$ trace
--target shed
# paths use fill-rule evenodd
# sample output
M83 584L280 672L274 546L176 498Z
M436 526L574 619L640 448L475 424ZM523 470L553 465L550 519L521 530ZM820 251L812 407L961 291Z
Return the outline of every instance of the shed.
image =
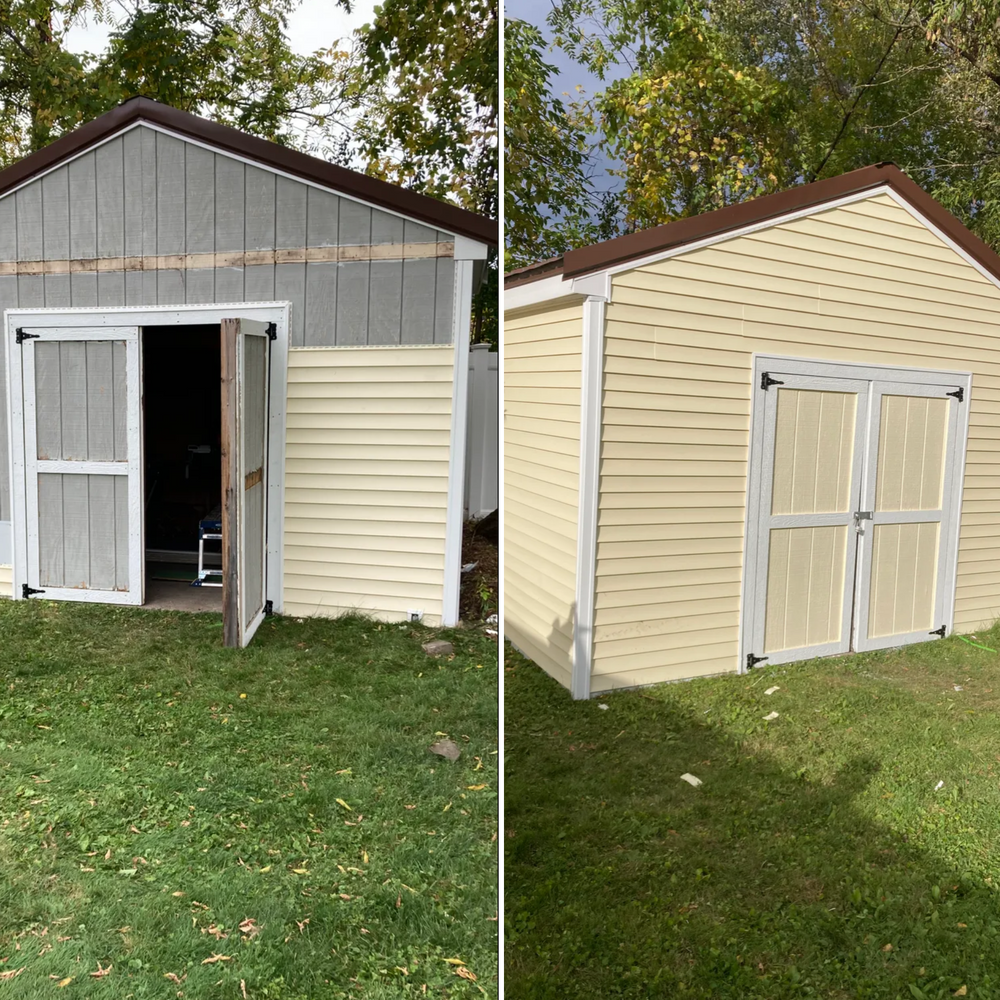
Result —
M574 251L508 275L505 281L505 632L514 644L580 698L615 688L727 673L849 651L896 647L986 626L1000 611L1000 258L897 168L885 163Z
M200 535L222 535L218 561L205 556L199 582L220 584L227 643L246 644L266 612L328 616L356 610L385 620L421 618L430 625L457 621L461 556L469 327L473 283L496 236L496 223L455 207L154 102L137 97L0 172L0 308L4 317L0 416L0 586L14 597L143 605L156 574L191 581Z

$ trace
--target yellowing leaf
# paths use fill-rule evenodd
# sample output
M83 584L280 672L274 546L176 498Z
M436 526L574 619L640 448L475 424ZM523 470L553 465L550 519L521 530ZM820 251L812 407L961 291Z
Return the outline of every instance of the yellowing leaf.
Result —
M477 784L475 785L466 786L468 790L477 791L485 789L488 786L485 784Z
M247 698L247 694L245 693L241 693L239 697L242 699L246 699Z
M222 961L231 961L232 957L216 953L202 961L203 965L216 963Z
M270 871L272 866L268 865L260 869L260 873L265 873Z
M0 981L10 980L21 974L24 970L24 966L19 968L0 972Z
M465 961L458 958L445 958L444 961L449 964L457 966L465 966Z
M336 798L336 803L348 811L353 811L349 805L341 798Z
M73 980L73 977L65 977L58 982L57 985L58 988L64 988L70 984Z
M309 874L308 869L304 868L297 868L291 870L297 874Z

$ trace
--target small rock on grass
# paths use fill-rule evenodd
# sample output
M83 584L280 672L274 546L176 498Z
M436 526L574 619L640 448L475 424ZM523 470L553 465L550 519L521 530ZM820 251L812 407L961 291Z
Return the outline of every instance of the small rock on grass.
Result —
M429 746L429 751L446 758L454 762L458 760L461 752L460 748L452 740L441 740Z
M428 656L437 657L445 655L450 655L454 653L454 648L452 643L442 640L434 640L422 644L422 649Z

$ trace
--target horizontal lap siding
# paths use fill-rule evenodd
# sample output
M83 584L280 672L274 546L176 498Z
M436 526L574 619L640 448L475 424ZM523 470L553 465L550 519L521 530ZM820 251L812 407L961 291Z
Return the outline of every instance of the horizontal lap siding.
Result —
M454 354L451 347L341 348L291 350L289 356L284 553L285 614L333 616L356 611L389 621L405 620L410 610L423 610L425 623L434 626L441 622Z
M1000 291L886 195L880 195L615 276L607 317L593 685L595 691L736 670L751 399L751 361L755 352L848 362L966 370L974 372L961 534L955 628L973 630L1000 614L1000 435L1000 357L996 332L1000 323Z
M513 643L559 681L569 687L572 662L572 632L575 615L575 603L579 467L582 306L574 306L504 318L504 417L505 421L504 496L505 539L504 572L505 634Z
M0 598L4 597L8 598L12 596L12 568L8 566L0 566Z

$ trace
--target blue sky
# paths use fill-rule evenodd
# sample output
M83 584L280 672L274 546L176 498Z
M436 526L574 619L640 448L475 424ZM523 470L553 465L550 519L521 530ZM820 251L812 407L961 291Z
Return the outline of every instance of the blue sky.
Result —
M546 51L545 60L556 67L557 72L551 80L551 89L555 95L564 99L575 99L579 97L575 89L578 84L583 87L584 95L589 96L602 89L605 84L565 54L560 48ZM505 0L504 11L506 17L518 18L538 26L547 42L551 43L552 31L544 20L551 8L551 3L528 0ZM597 190L605 190L619 186L620 180L602 173L594 177ZM613 162L599 154L595 159L595 167L606 169Z

